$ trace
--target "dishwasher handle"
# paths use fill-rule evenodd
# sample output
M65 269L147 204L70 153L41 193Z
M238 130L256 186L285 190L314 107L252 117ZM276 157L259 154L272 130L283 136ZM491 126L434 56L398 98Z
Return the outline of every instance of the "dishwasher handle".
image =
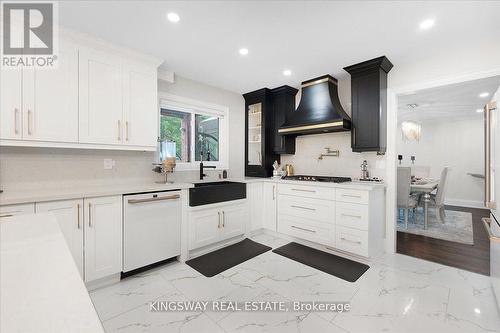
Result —
M174 195L160 197L156 197L141 199L129 199L128 202L130 204L134 204L152 202L168 200L172 200L179 199L180 197L179 193Z

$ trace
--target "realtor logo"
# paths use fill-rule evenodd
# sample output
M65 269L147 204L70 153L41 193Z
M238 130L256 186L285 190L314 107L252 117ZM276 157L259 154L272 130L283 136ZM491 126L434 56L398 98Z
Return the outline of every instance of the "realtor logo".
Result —
M57 44L56 35L57 27L56 23L57 13L57 3L48 1L46 2L2 2L2 67L17 67L21 66L32 67L54 67L57 57L55 52Z

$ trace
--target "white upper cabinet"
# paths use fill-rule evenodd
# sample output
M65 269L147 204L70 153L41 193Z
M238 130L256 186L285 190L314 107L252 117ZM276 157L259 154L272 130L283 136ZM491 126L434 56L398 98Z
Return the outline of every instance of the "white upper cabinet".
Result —
M78 50L76 46L66 45L60 48L58 67L53 69L23 69L23 139L28 140L77 143L78 139Z
M112 45L106 42L65 32L65 37L60 39L57 68L34 68L2 69L0 77L0 145L46 147L156 151L157 145L159 113L157 93L157 70L160 63L157 59Z
M156 147L158 134L158 116L159 118L157 91L157 71L155 67L142 66L137 64L128 63L123 66L123 103L124 139L124 143L128 145Z
M122 68L120 59L107 53L84 49L80 49L79 74L79 129L80 143L113 144L121 144L123 140L122 101L123 97L122 92Z
M22 71L19 69L1 69L0 78L0 139L22 139Z

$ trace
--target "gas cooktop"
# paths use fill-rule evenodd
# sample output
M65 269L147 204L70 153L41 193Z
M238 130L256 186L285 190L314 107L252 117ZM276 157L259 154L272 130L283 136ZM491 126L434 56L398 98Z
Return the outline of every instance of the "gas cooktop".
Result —
M351 178L347 177L341 177L319 176L297 175L293 175L295 176L286 176L282 177L282 179L289 180L310 181L325 182L332 182L336 183L351 182L352 180Z

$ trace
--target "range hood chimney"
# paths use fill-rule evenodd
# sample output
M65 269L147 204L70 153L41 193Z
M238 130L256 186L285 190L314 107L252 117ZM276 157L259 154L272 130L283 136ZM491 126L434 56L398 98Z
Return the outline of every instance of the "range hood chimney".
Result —
M338 97L338 84L336 79L329 75L324 75L301 83L302 95L298 108L294 111L288 112L284 123L278 130L279 135L301 135L347 131L351 130L351 121L349 117L342 107Z

